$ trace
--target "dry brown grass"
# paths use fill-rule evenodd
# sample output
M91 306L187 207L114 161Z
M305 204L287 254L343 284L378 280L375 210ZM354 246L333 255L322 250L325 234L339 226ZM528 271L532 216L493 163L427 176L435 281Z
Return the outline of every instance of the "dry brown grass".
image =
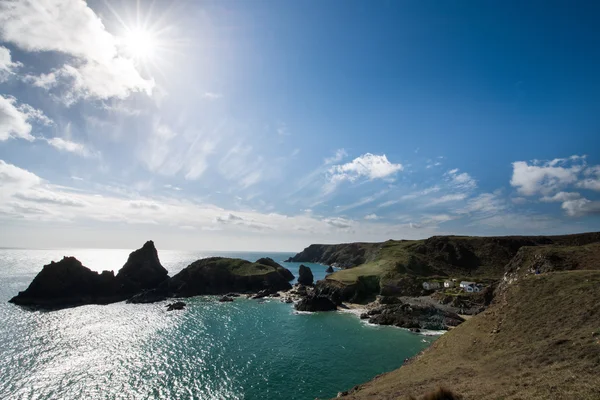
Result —
M600 400L600 271L582 270L528 276L511 285L497 297L495 303L487 310L444 335L412 362L395 371L381 376L352 390L347 399L402 399L423 394L442 386L462 395L464 399L519 399Z

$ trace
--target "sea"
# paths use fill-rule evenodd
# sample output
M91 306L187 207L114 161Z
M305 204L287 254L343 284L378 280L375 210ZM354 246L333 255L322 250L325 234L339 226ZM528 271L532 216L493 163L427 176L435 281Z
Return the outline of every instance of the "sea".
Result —
M335 397L338 393L402 365L405 359L415 355L430 345L436 337L415 334L399 328L368 325L352 313L337 312L321 313L300 313L278 299L258 300L238 298L233 303L219 303L216 296L202 296L186 299L187 307L181 311L166 312L165 303L90 305L50 312L25 310L7 302L10 298L26 288L43 266L66 255L76 257L91 270L118 270L125 262L131 250L109 249L33 250L19 249L0 249L0 399L202 399L293 400ZM271 257L289 269L297 276L300 263L283 263L292 253L279 253L159 251L160 260L172 276L195 260L211 256L236 257L253 261L262 257ZM311 268L316 280L324 278L326 265L304 263Z

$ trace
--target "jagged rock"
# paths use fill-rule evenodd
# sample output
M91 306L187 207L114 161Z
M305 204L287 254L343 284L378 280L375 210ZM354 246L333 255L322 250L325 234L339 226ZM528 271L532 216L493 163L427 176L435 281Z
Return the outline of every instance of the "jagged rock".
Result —
M219 299L219 302L232 302L235 300L231 297L227 296L224 296Z
M271 291L269 289L265 289L260 291L251 297L253 299L261 299L267 297L271 294Z
M177 302L166 305L167 309L167 311L180 310L184 309L186 305L187 304L181 301L179 301Z
M330 299L324 296L318 296L312 295L306 297L301 300L295 305L295 309L299 311L307 311L311 312L322 311L336 311L337 307Z
M384 305L368 312L370 323L382 325L392 325L405 328L412 328L438 330L446 330L450 327L457 326L465 320L455 313L440 309L436 307L410 304L393 304L391 305Z
M401 304L402 302L398 297L392 296L388 296L382 295L377 297L380 304Z
M272 294L269 296L275 298L277 297L280 297L281 296L280 293L277 292Z
M299 270L299 274L298 283L309 286L313 285L313 282L314 278L312 272L310 268L304 265L300 265Z
M240 295L240 294L232 292L228 293L225 295L228 297L239 297Z
M70 307L87 304L107 304L113 302L125 300L124 296L120 293L113 271L104 271L100 274L82 265L80 261L73 257L65 257L60 261L45 265L33 280L27 289L11 299L10 302L19 305L50 309Z
M130 254L126 263L119 271L116 277L122 287L124 292L129 293L137 293L143 290L153 289L157 287L168 278L168 271L162 266L158 257L158 253L154 245L153 241L147 241L142 248L135 251Z
M329 274L334 272L334 270L332 266L331 265L329 266L328 267L325 272Z
M154 289L146 290L133 296L127 300L127 303L138 304L151 303L163 301L167 299L167 294L164 290Z

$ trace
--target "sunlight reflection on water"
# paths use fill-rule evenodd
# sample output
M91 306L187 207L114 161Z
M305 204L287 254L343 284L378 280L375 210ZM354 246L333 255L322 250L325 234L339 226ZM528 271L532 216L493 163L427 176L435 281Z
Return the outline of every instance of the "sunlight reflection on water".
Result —
M384 327L365 327L355 316L342 313L295 315L290 305L273 300L262 303L239 298L234 303L219 303L215 297L205 296L187 299L188 307L180 312L166 312L164 303L130 305L122 302L106 306L92 305L51 312L28 312L6 302L19 290L23 290L43 265L64 255L75 255L87 266L95 270L120 269L130 252L125 250L0 250L0 399L7 399L258 399L305 399L332 396L379 373L398 367L405 358L413 355L428 345L421 337L396 329ZM172 275L197 258L217 254L160 251L161 261ZM311 264L317 280L324 276L325 266ZM268 254L240 253L239 257L254 260ZM289 254L270 254L276 261L283 261ZM298 264L288 264L293 273L297 273ZM377 363L354 361L376 359Z

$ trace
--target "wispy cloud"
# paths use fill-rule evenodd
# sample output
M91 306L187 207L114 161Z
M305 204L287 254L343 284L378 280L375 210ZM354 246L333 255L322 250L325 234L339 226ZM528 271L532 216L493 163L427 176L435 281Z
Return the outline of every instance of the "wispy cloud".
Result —
M58 137L48 139L44 139L49 145L60 151L69 152L73 153L86 158L92 157L96 157L98 154L92 151L84 145L80 143L78 143Z
M213 100L217 100L223 98L223 96L221 93L211 92L205 92L202 97L203 97L206 99Z

